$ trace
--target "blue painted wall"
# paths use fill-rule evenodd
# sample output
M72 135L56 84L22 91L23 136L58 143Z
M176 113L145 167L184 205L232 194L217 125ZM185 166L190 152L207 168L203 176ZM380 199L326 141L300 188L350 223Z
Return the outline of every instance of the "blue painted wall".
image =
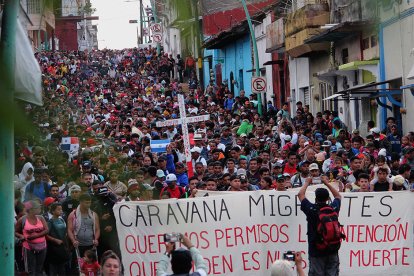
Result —
M222 76L223 82L226 78L230 89L230 73L233 72L234 78L238 83L239 87L235 86L234 88L235 96L238 96L241 89L242 89L241 85L243 82L244 90L246 91L246 95L251 95L251 89L250 84L251 82L252 72L245 72L253 68L252 61L250 41L250 37L248 34L236 40L231 42L221 49L204 50L204 58L211 55L213 60L212 68L214 69L216 64L224 60L222 64ZM209 68L207 59L205 59L203 65L204 80L210 80L210 75ZM240 80L240 70L243 70L243 81ZM207 86L209 82L205 81L205 86Z

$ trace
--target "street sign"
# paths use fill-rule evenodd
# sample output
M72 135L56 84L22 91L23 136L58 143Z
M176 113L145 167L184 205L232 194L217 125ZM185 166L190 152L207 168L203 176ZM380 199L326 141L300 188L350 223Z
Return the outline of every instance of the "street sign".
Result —
M162 34L158 33L157 33L153 35L153 42L158 43L160 43L162 40Z
M252 77L251 84L251 88L253 93L259 93L266 92L266 78L264 77Z
M159 23L155 23L151 25L150 28L153 33L161 33L161 24Z
M129 23L138 23L138 20L129 20Z

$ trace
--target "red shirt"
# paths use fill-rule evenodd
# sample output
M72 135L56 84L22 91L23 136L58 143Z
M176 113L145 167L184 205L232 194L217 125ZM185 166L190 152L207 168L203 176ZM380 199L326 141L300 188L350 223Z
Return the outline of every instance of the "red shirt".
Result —
M293 167L289 166L289 162L288 164L287 162L284 168L284 173L287 173L291 175L289 176L292 176L297 173L296 165L292 166Z
M174 189L172 189L169 187L168 186L163 188L160 193L160 197L162 197L162 193L163 194L165 190L166 191L170 194L170 198L175 198L179 199L185 193L184 188L180 187L177 184Z
M84 276L97 276L99 271L100 267L99 263L97 261L91 264L90 264L86 262L83 263L81 267L81 271L86 275Z

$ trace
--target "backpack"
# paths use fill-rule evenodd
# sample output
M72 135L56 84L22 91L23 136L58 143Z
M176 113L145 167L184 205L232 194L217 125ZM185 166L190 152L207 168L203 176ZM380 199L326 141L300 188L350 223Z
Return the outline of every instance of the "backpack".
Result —
M325 251L334 252L338 251L341 245L342 240L346 238L343 229L343 225L340 224L338 220L338 214L329 204L320 208L318 214L317 235L316 248L320 251Z

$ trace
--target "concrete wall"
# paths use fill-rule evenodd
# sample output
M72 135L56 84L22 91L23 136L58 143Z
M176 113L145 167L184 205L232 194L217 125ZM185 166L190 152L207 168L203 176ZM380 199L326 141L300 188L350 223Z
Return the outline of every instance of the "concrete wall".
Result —
M329 53L320 53L322 54L315 55L310 58L310 64L311 64L309 72L310 86L313 87L313 92L310 97L311 97L310 106L310 110L312 114L316 114L317 112L321 111L321 105L323 98L321 94L320 88L320 84L325 82L319 79L320 78L315 77L316 73L326 70L330 67L329 60Z
M309 79L309 58L290 58L289 61L290 83L290 105L292 117L296 111L296 101L300 101L304 102L304 96L301 89L309 88L310 84Z
M392 18L405 11L405 17L402 17L394 22L385 25L383 29L384 56L385 70L385 79L402 78L402 85L414 84L414 81L406 78L414 63L414 53L412 49L414 48L413 32L414 20L414 4L411 0L410 2L402 1L401 5L395 4L389 9L382 13L381 18L382 22ZM414 111L412 107L414 104L414 98L408 89L403 92L402 103L407 112L406 114L402 114L403 132L406 133L414 129Z
M212 55L212 69L216 75L215 68L217 63L222 63L222 78L223 82L227 79L229 88L230 88L230 75L233 71L234 80L236 80L238 85L234 85L234 92L235 96L238 96L241 89L244 88L246 95L251 95L251 82L252 72L245 72L253 68L251 56L252 56L250 41L250 37L247 33L245 36L229 43L224 47L220 49L205 50L204 57ZM203 72L205 80L205 86L208 85L208 81L210 78L210 74L207 58L203 62ZM240 70L242 70L242 78L240 78Z
M266 77L267 85L266 94L265 92L267 101L273 101L273 97L274 93L273 89L273 85L272 66L264 66L263 63L267 62L272 60L271 53L266 53L266 26L271 24L271 15L270 12L262 22L262 24L255 25L255 33L257 44L259 59L259 68L265 68L265 71L261 71L261 75ZM264 98L263 101L264 103Z

